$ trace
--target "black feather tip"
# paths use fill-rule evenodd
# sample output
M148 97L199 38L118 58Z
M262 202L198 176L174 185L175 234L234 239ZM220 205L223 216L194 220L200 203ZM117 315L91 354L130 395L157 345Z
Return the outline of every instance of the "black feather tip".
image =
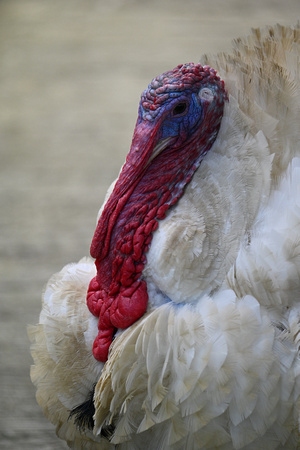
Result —
M79 431L82 432L86 431L87 429L92 431L94 427L94 416L95 412L94 401L95 384L89 394L87 400L74 408L70 411L69 418L70 421L74 416L74 422ZM116 427L112 424L101 427L101 435L108 440L110 440Z
M93 402L95 388L96 384L95 384L90 392L86 401L75 407L71 410L69 416L69 420L74 417L74 422L76 426L81 432L87 430L85 429L93 430L94 426L94 419L93 417L95 413L94 400Z

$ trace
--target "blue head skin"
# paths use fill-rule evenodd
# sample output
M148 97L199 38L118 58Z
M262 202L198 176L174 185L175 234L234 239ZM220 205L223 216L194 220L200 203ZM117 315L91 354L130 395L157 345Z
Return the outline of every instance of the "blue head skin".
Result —
M160 141L165 140L166 145L171 146L189 145L190 137L194 141L199 138L203 129L201 125L206 125L204 129L207 141L215 139L218 129L218 122L223 112L224 101L228 98L223 83L217 76L215 71L207 66L203 67L199 64L187 64L177 67L171 71L156 77L142 94L138 114L138 118L132 144L132 149L136 146L135 142L137 137L139 148L143 148L143 134L148 138L154 132L151 148L147 149L151 151L159 144L160 151L166 147ZM148 155L152 161L153 156ZM158 153L154 151L154 156Z

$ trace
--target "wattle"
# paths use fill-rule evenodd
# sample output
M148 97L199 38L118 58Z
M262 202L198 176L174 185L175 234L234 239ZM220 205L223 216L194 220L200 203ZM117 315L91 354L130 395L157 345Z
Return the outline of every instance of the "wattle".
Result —
M187 171L184 167L178 172L176 164L168 163L169 171L162 163L162 175L158 177L157 168L158 163L152 165L132 193L116 221L110 240L110 250L104 259L101 254L96 257L97 276L91 281L87 298L88 307L93 314L100 317L99 322L99 332L93 347L94 356L101 361L106 361L109 348L116 328L127 328L144 314L147 308L148 298L146 282L140 279L146 260L146 254L152 239L152 235L158 226L158 221L164 219L166 212L182 195L184 187L190 180L198 165L194 164ZM99 222L103 220L102 216Z

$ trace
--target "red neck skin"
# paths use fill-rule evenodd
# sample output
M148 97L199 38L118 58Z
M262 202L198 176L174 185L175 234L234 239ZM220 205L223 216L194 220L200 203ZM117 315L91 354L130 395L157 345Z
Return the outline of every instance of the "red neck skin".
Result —
M181 148L167 148L160 154L143 170L137 170L144 165L125 164L111 196L106 204L98 223L91 247L91 255L96 259L97 275L90 283L87 298L87 303L90 310L95 316L99 317L99 333L94 342L93 353L96 359L103 362L107 360L109 347L117 328L126 328L132 324L144 314L147 308L148 298L146 282L140 278L146 261L145 254L148 250L152 239L152 234L158 226L158 220L164 219L167 209L176 203L183 193L184 187L191 179L200 162L211 146L213 142L207 143L207 137L198 140L197 144L193 141Z

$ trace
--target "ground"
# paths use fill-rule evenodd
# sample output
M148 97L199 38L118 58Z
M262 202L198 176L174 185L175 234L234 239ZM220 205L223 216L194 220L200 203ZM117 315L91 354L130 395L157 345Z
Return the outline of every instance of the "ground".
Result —
M37 322L40 309L40 298L44 285L51 274L69 262L76 261L89 253L89 246L95 228L97 211L101 204L107 187L116 176L128 150L136 118L139 96L154 76L179 64L192 61L197 62L202 54L230 50L232 38L247 34L250 28L274 23L293 24L300 18L299 0L227 0L183 0L114 0L110 1L92 0L87 1L71 0L0 0L0 208L0 271L1 275L0 298L0 447L7 450L64 449L66 445L56 437L54 429L43 416L35 400L35 391L29 376L31 360L26 326Z

